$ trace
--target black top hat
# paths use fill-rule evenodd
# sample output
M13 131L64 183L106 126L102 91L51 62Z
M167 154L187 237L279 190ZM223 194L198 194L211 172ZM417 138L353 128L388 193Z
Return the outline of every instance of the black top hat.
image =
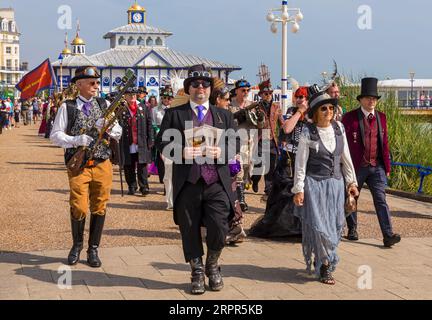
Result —
M186 94L189 94L189 87L191 82L195 80L202 80L209 81L211 84L212 89L213 87L213 79L210 70L206 68L203 64L198 64L200 65L194 65L189 68L188 73L188 77L184 80L183 84L184 86L184 90Z
M161 87L160 90L160 94L159 92L160 97L169 97L174 98L174 96L172 88L169 86L164 86L166 87Z
M71 80L72 83L75 83L77 80L91 78L97 79L101 77L100 76L96 67L92 66L84 66L76 69L75 74L75 75Z
M139 94L143 93L148 94L148 93L145 86L141 86L138 88L138 92Z
M333 98L329 95L323 91L313 94L309 99L309 105L308 116L311 120L313 118L313 114L317 111L319 107L325 104L331 104L336 108L338 104L338 100L337 98Z
M378 83L378 78L369 77L367 78L363 78L361 81L361 91L360 95L357 96L357 100L359 100L363 97L368 97L366 96L373 97L379 99L382 97L378 95L377 85Z

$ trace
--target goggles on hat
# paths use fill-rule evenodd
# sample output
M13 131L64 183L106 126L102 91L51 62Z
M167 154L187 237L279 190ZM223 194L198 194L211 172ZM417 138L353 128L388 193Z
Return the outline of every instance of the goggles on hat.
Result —
M211 75L208 71L194 71L190 73L189 72L189 77L209 77L210 79Z
M83 75L88 76L100 76L97 73L97 71L95 67L88 67L83 71Z
M241 80L238 82L237 83L236 87L239 88L245 87L249 87L251 86L249 82L245 80Z

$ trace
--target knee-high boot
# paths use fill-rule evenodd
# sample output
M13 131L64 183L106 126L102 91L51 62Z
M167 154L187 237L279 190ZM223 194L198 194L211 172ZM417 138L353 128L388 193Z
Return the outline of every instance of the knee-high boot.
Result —
M89 245L87 252L87 261L91 267L100 267L102 263L101 262L98 256L98 249L100 242L102 234L105 219L105 215L91 214L90 227L88 246Z
M85 218L81 220L78 220L74 219L71 215L71 226L73 242L73 245L69 253L68 258L68 264L70 265L74 265L79 261L80 253L83 248L83 239L85 223Z
M248 211L248 206L245 199L245 193L244 195L245 188L244 183L238 183L237 185L236 192L237 190L237 195L241 209L244 212Z

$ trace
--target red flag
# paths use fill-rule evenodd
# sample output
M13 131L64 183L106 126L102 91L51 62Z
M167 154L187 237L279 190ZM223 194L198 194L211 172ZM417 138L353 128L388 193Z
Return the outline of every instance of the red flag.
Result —
M41 91L47 89L56 83L54 77L54 73L49 59L47 59L34 69L25 75L23 77L16 87L21 93L21 99L27 99L35 96Z

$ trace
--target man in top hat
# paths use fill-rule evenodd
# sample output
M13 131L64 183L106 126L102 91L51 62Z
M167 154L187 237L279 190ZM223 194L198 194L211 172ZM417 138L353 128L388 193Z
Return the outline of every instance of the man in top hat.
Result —
M282 115L282 111L279 104L273 101L273 90L269 79L259 83L259 92L258 94L261 100L256 110L257 118L258 121L263 121L264 123L260 129L258 149L258 155L260 155L264 152L270 152L270 163L261 163L261 166L265 166L265 185L264 194L261 201L266 201L269 193L270 193L273 177L273 173L276 165L276 160L279 153L278 145L279 129L283 124L284 120ZM269 134L267 138L270 139L270 146L269 150L263 150L262 142L265 137L262 130L268 130ZM258 184L261 178L261 175L253 175L252 179L254 191L258 188ZM267 157L260 157L264 159Z
M161 154L158 150L154 150L154 157L155 161L158 171L159 181L164 184L164 193L166 197L167 203L167 210L172 209L173 205L172 200L172 161L169 159L164 159ZM159 133L161 124L166 111L170 107L174 97L173 91L170 85L160 88L160 100L159 105L151 109L152 115L152 123L155 135L155 136ZM167 172L165 170L167 166ZM167 175L165 178L165 174Z
M108 144L100 144L94 151L92 164L88 162L77 176L68 171L70 190L70 208L73 245L68 256L68 264L73 265L79 261L80 253L83 247L83 238L85 221L89 208L91 213L87 255L87 261L91 267L100 267L101 263L97 250L99 246L105 219L106 208L110 195L112 183L112 175L111 150ZM50 137L51 141L56 145L65 149L65 162L67 163L81 147L88 147L91 151L104 123L103 115L109 104L106 100L96 97L100 86L100 76L96 67L84 66L76 69L75 76L71 81L76 84L79 94L75 100L66 100L60 107L56 116ZM122 133L122 127L116 121L104 138L107 140L112 139L119 140Z
M342 122L344 125L351 155L356 172L359 190L360 191L364 183L367 183L372 195L381 230L383 235L384 246L389 247L399 242L401 239L400 235L393 233L390 212L386 199L385 191L386 179L390 174L390 167L391 169L386 116L384 113L380 112L375 109L377 103L380 98L378 94L377 87L378 79L374 78L363 78L361 82L361 94L356 97L360 103L360 107L347 113L343 117ZM347 217L348 233L347 239L351 240L358 240L357 225L357 213L354 213Z
M120 146L126 181L128 185L128 195L134 195L138 189L137 181L138 179L139 190L143 196L147 195L149 191L147 164L151 162L151 149L154 144L154 134L152 126L152 121L150 111L143 104L138 102L137 98L138 88L128 88L124 96L128 106L128 110L123 112L121 116L120 122L123 128L123 134L120 142Z
M228 222L234 211L234 195L231 190L231 180L228 160L230 156L234 157L236 151L235 142L234 120L232 114L228 111L214 106L209 103L209 99L213 85L213 79L210 72L202 65L194 65L188 71L188 76L184 81L185 94L189 94L190 100L185 104L166 110L156 142L158 148L164 156L174 160L172 178L173 186L174 220L180 229L185 260L190 263L192 271L192 294L201 294L205 292L205 274L209 279L209 286L211 290L218 291L222 289L223 282L218 261L225 244L225 240L228 230ZM207 125L224 130L219 146L205 146L205 156L202 148L186 144L184 130L192 124L194 128ZM201 226L206 227L207 259L204 267L202 257L204 253L201 236ZM228 142L234 140L234 148L228 148ZM177 155L172 156L169 150L171 146Z

